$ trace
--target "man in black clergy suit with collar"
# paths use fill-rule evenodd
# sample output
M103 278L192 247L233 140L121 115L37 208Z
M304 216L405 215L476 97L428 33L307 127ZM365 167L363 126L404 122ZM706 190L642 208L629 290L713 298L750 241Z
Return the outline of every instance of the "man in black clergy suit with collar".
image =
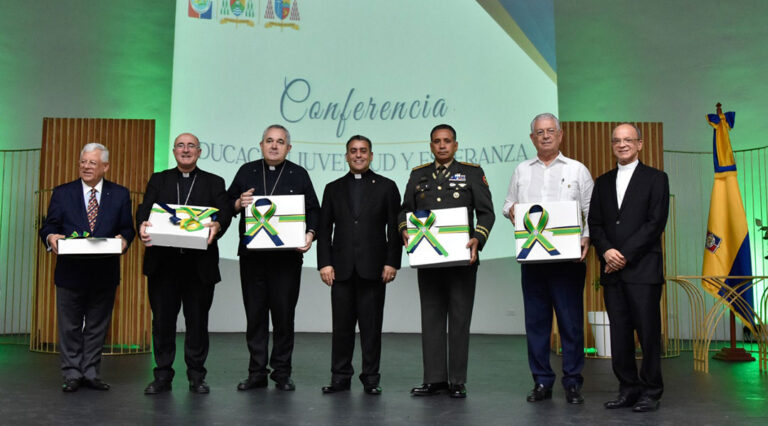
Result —
M291 377L294 342L294 317L299 294L303 256L310 248L315 238L320 208L310 177L306 169L286 159L292 147L290 134L284 126L275 124L266 127L259 145L264 159L244 163L237 172L228 190L231 205L235 214L240 213L239 229L240 241L238 249L242 293L247 323L246 338L250 356L248 377L237 385L237 390L244 391L266 387L268 374L278 390L295 391L295 384ZM250 250L246 248L245 225L246 221L244 209L253 204L256 198L274 195L304 195L306 223L305 246L290 250ZM270 314L272 321L272 352L268 351Z
M333 319L331 384L322 388L323 394L349 390L353 369L352 364L356 322L359 326L362 351L362 371L359 377L367 394L376 395L381 393L379 368L381 351L381 336L386 284L394 279L400 266L402 249L397 220L400 207L400 195L396 185L393 181L375 173L368 168L373 158L371 140L364 136L355 134L346 143L346 158L351 171L326 186L323 196L317 240L318 268L323 282L331 288L332 314Z
M177 163L177 167L153 174L149 180L142 204L137 208L136 221L141 240L146 246L143 271L148 278L148 294L153 316L152 322L153 348L155 362L154 379L144 390L145 394L156 394L171 390L171 384L175 373L172 367L175 357L176 324L179 311L183 307L186 328L184 350L190 392L205 394L211 390L204 380L207 372L204 365L209 350L208 317L214 294L215 284L221 280L219 269L219 255L217 240L223 236L231 221L231 211L224 181L221 177L197 168L196 163L201 153L199 138L190 133L182 133L174 140L173 153ZM170 247L153 247L150 234L145 231L152 225L148 221L154 203L159 203L218 208L215 219L204 225L209 228L208 246L206 250L185 249Z
M635 412L657 411L663 390L661 367L661 333L660 300L664 281L662 244L661 237L667 223L669 203L669 185L666 173L639 162L638 156L643 144L641 132L636 126L624 123L613 129L611 143L619 166L599 177L595 183L588 220L592 240L601 262L601 281L604 291L605 304L609 317L613 370L619 381L619 396L603 405L609 409L632 407ZM637 331L643 354L642 365L638 376L635 354L634 331Z
M56 287L56 301L61 369L64 380L62 387L63 392L76 392L81 384L96 390L107 390L111 387L99 378L102 349L113 310L116 288L120 280L120 265L119 256L96 257L92 258L59 256L56 261L54 280ZM131 217L131 203L128 189L103 178L109 167L109 151L103 144L89 143L81 151L79 163L79 179L56 187L53 191L47 215L39 232L49 251L58 254L58 241L74 233L88 233L94 237L122 239L122 251L125 252L135 235Z

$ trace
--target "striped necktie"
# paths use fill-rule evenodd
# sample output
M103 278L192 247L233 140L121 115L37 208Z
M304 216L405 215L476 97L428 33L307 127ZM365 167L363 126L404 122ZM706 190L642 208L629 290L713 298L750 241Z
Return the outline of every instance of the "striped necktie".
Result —
M96 197L96 188L91 188L90 195L87 210L88 221L91 232L94 230L97 216L98 212L98 203Z

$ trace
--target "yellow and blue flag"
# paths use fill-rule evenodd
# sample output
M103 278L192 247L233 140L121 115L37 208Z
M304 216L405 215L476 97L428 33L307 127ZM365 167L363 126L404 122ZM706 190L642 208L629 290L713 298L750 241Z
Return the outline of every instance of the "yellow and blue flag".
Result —
M735 112L723 113L718 103L717 114L707 114L707 121L714 128L713 149L715 177L711 197L702 275L707 276L752 276L750 245L746 216L738 184L736 166L729 136L729 130L734 127ZM744 323L750 326L754 326L753 307L753 293L751 288L742 292L737 289L737 293L741 293L741 300L732 297L728 301L733 312L741 318ZM704 288L713 295L726 298L726 292L715 284L703 282ZM734 287L744 280L733 279L725 281L729 286Z

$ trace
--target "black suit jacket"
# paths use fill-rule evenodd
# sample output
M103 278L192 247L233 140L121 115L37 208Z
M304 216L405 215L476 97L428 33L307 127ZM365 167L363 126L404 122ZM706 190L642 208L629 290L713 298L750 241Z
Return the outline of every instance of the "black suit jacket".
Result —
M226 193L224 180L219 176L202 170L198 168L187 204L208 207L213 207L219 209L216 220L222 226L211 245L205 250L185 249L185 257L188 261L190 267L196 268L197 274L202 282L208 284L215 284L221 280L219 268L219 254L217 241L226 231L231 221L232 214L228 197ZM139 206L136 215L137 229L140 229L141 223L148 220L153 204L159 202L170 204L184 204L184 200L178 200L177 187L180 177L180 173L176 167L165 171L154 173L149 180L143 201ZM146 276L151 276L161 271L164 265L174 256L181 256L180 249L171 247L146 247L143 271Z
M353 211L350 196L350 189L354 176L350 173L328 184L324 191L317 237L317 249L318 269L329 265L334 267L336 279L342 281L349 279L355 270L363 278L369 280L380 280L384 264L399 269L401 262L402 240L398 234L397 221L400 205L400 194L394 182L370 170L362 175L363 197L358 214Z
M56 187L53 191L47 215L39 232L40 237L47 244L46 237L51 234L69 235L76 232L90 231L81 178ZM54 274L54 281L57 286L76 289L92 286L110 285L117 286L120 280L120 267L119 256L112 256L97 258L88 258L65 256L58 256ZM131 219L131 202L129 192L127 188L104 179L95 227L91 235L95 237L112 238L119 234L124 238L128 247L136 234Z
M661 237L667 222L669 206L669 185L667 173L639 163L630 180L620 210L618 206L616 191L617 168L598 177L593 190L588 219L591 242L595 247L601 262L601 284L608 284L618 281L640 284L660 284L664 283L662 243ZM610 248L616 249L626 258L626 267L616 272L608 274L603 272L605 265L603 254Z

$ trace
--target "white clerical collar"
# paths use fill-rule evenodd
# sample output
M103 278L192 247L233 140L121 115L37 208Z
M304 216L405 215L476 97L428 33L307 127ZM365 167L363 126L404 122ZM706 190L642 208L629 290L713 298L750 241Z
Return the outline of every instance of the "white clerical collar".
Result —
M278 166L280 166L284 164L285 160L279 164L275 165L269 165L265 160L261 160L264 161L264 164L269 171L274 171L276 170Z
M102 178L96 185L92 187L88 185L81 179L82 186L84 192L89 192L92 188L96 189L97 192L100 193L102 192L103 183L104 179Z
M631 163L624 165L617 163L618 167L619 172L632 172L636 168L639 163L639 159L637 159Z

